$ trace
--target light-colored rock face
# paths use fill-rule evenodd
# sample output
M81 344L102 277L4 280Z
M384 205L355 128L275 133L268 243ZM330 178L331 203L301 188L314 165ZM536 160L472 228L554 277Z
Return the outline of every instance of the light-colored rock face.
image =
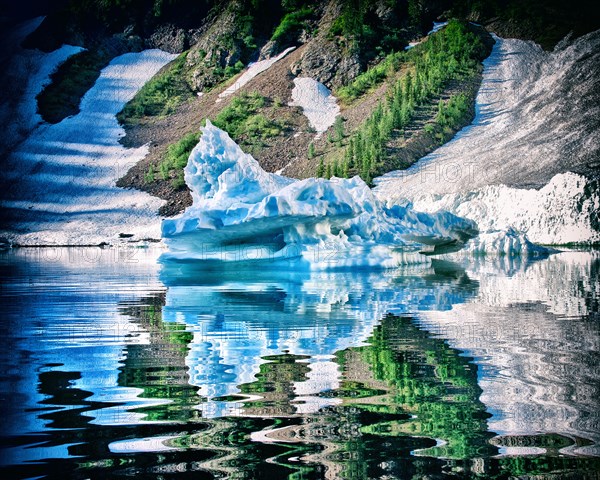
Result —
M189 79L191 88L199 92L211 87L223 79L214 73L212 68L216 65L222 68L234 65L241 57L244 46L238 39L236 16L236 2L232 2L230 6L224 10L206 26L204 31L198 35L197 41L188 53L186 61L189 72Z
M330 87L338 87L345 84L359 74L361 70L360 58L356 54L352 55L348 55L343 53L340 47L333 42L323 38L318 38L308 44L300 61L291 66L292 73L297 76L310 77Z

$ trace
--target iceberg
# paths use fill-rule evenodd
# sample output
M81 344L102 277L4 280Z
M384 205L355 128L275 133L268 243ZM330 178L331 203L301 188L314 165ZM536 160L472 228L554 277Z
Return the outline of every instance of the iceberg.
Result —
M162 260L175 262L200 261L207 267L230 265L255 267L258 263L279 267L316 270L365 267L391 268L404 264L429 262L428 255L459 250L470 239L478 235L475 223L446 212L439 212L427 214L414 211L411 204L386 206L359 177L348 179L333 178L329 180L313 178L297 180L264 171L252 156L243 152L227 133L214 126L207 120L199 142L190 155L185 171L185 180L192 193L193 203L180 217L162 220L162 236L169 249Z

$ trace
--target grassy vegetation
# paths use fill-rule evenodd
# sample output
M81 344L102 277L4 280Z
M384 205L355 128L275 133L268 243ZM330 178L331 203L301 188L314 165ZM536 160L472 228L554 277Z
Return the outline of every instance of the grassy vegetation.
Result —
M303 7L298 10L289 12L284 15L280 23L275 30L271 38L272 41L279 42L289 39L300 30L306 26L306 20L314 15L314 10L309 7Z
M126 104L124 108L118 115L119 121L123 124L130 124L144 117L163 117L174 113L181 104L193 98L194 93L187 80L190 68L186 63L188 52L184 52L174 61L145 84L131 101ZM215 85L224 82L244 69L244 64L240 60L233 65L224 68L215 63L205 64L204 68L211 71Z
M167 167L170 170L181 170L186 166L190 153L197 144L200 137L200 132L191 132L183 137L175 143L170 145L167 149L165 160L161 165L166 165L166 167L162 167L161 172L164 180L167 176L163 174Z
M50 123L57 123L68 116L77 114L79 110L79 104L85 92L91 88L99 76L101 69L107 65L110 59L109 55L101 51L84 51L71 57L60 66L51 76L51 82L37 97L39 111L43 119Z
M418 108L429 103L442 92L449 81L457 79L464 80L472 76L478 71L479 63L485 56L485 48L481 42L468 28L465 23L454 20L445 28L430 37L428 41L410 50L406 55L409 71L392 86L385 101L381 102L369 117L348 140L342 158L326 163L323 174L327 177L332 175L342 177L358 174L369 184L376 174L382 173L386 152L386 145L394 135L401 134L414 120ZM470 104L464 94L439 104L436 120L437 127L436 131L442 138L463 122L470 111Z
M435 119L435 124L437 128L436 136L440 143L444 143L451 138L456 130L470 120L472 114L471 109L471 101L463 92L450 97L447 101L440 100L438 106L438 112Z
M394 52L389 54L380 62L359 75L349 84L337 90L336 95L343 103L350 103L379 85L386 79L395 73L406 59L406 52Z
M166 181L170 179L172 187L176 190L182 188L185 184L183 176L183 169L187 164L188 159L191 152L198 142L200 137L200 132L191 132L183 137L178 141L168 146L164 157L158 166L158 172L154 165L150 165L148 170L144 176L145 183L152 183L158 180Z
M213 123L220 128L228 132L235 141L252 149L262 146L266 139L279 135L285 127L282 123L268 119L265 113L269 106L269 100L256 92L242 93L231 100L230 104L218 114ZM167 147L164 157L158 165L150 165L144 176L145 182L149 184L158 181L170 181L173 188L178 189L182 188L185 184L183 176L183 169L186 165L191 152L198 142L200 137L200 132L191 132Z
M140 118L147 116L165 116L173 113L180 104L193 97L193 93L185 79L187 52L184 52L165 68L144 85L131 101L126 104L122 111L118 114L118 118L121 123L131 123Z
M264 109L267 105L267 99L255 91L251 93L243 93L236 97L218 114L213 123L220 128L228 132L236 142L251 145L262 144L262 140L279 135L283 131L284 127L281 123L268 119L260 110Z

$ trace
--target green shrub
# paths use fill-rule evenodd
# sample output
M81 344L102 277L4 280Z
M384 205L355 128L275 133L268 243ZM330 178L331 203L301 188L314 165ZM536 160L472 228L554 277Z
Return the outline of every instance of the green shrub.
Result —
M334 127L334 139L339 142L340 141L345 137L344 121L341 115L338 115L335 119L333 127Z
M311 159L315 157L315 149L314 144L315 143L311 142L308 147L308 151L307 153L308 159ZM319 176L321 175L316 175Z
M183 180L183 169L187 164L190 153L199 141L200 132L193 132L186 135L176 142L168 146L164 157L158 166L158 172L162 180L168 180L175 175L172 181L173 187L177 189L182 188L185 183ZM153 166L151 165L149 170L145 176L146 183L151 183L155 181L155 171Z
M379 85L387 78L397 71L405 58L405 52L396 52L388 55L378 64L370 68L366 71L359 75L348 85L340 88L336 93L337 97L343 102L348 103L358 98Z
M145 173L144 178L145 183L153 183L155 180L155 172L154 167L151 163L150 165L147 172Z
M176 190L181 190L186 185L184 177L184 172L180 171L172 181L171 183L173 188Z
M244 124L244 133L253 138L261 138L263 139L279 135L281 132L280 126L276 123L268 119L262 114L257 114L249 117Z
M256 140L263 139L279 135L284 128L280 123L270 120L263 114L258 111L266 106L266 99L257 92L243 93L233 99L230 104L221 111L215 118L213 123L220 128L228 132L234 140L248 144L256 143Z
M273 33L271 40L276 42L287 39L292 34L305 27L305 21L313 15L314 11L308 7L304 7L299 10L293 11L285 14L280 23Z
M167 163L170 170L181 170L187 165L188 159L191 152L198 142L200 137L200 132L193 132L186 135L174 144L169 145L166 152L166 156L163 163Z

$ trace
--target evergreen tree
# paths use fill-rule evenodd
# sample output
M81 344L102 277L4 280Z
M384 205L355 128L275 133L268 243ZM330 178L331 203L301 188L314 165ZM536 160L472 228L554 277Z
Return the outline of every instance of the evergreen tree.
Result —
M317 168L316 176L317 178L321 178L323 177L325 173L325 169L323 157L321 157Z
M344 126L344 121L340 114L335 119L334 126L334 130L335 140L340 141L345 137Z

